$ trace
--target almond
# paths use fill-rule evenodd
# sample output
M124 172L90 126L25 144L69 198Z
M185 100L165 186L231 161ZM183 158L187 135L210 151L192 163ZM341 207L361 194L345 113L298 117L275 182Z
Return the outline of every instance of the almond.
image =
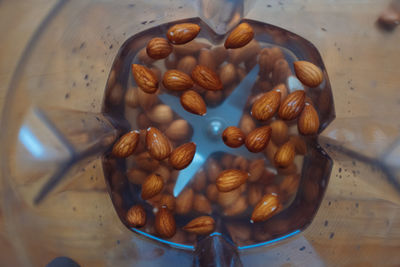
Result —
M248 205L247 204L246 198L244 196L240 196L235 203L228 207L224 210L224 215L227 216L234 216L238 215L242 213L246 210Z
M281 83L277 85L273 88L273 90L281 93L281 97L280 102L281 104L287 96L288 94L288 90L285 84Z
M179 56L186 56L190 55L195 56L199 53L200 50L204 48L208 49L212 46L210 44L206 43L199 42L195 40L194 40L189 43L184 44L180 45L175 45L174 48L174 52Z
M263 195L263 190L262 186L261 186L257 184L251 184L253 185L249 185L248 196L248 200L249 204L253 206L257 204L261 199Z
M169 160L170 165L174 168L178 170L181 170L187 167L192 161L194 157L196 150L196 144L192 142L190 142L182 145L173 150L170 155Z
M231 48L233 49L242 47L246 45L252 40L254 36L254 32L251 26L247 23L241 23L235 28L234 28L225 41L224 45L227 49Z
M172 195L168 194L163 194L160 199L159 202L160 209L161 208L166 208L170 211L173 212L175 210L176 202L175 204L175 199Z
M158 160L162 160L168 157L171 151L170 143L167 137L155 127L150 127L147 129L146 140L146 147L150 154L153 158Z
M197 36L201 29L199 25L191 23L183 23L181 24L177 24L169 28L166 35L169 41L174 44L184 44L189 42L195 38Z
M202 168L201 170L197 172L194 178L193 185L194 186L192 186L195 191L200 192L204 190L206 186L207 182L207 177L205 172Z
M238 128L234 126L230 126L225 129L222 134L222 139L225 144L230 147L236 148L241 146L244 142L245 138L245 136L242 131Z
M274 160L276 166L279 167L283 168L287 167L291 164L292 164L294 159L295 153L295 148L293 144L289 141L279 147L275 155Z
M212 70L206 67L201 65L197 65L193 70L191 75L196 84L208 90L222 90L223 86L221 81L217 74Z
M133 154L139 142L139 131L135 130L136 131L131 131L127 133L120 137L120 138L114 145L111 152L113 156L121 158L125 158Z
M150 174L144 181L142 185L142 190L141 195L142 199L146 200L151 198L155 196L159 193L160 193L163 188L164 184L163 180L160 175L156 174Z
M292 120L296 118L301 112L304 107L305 101L305 92L301 90L298 90L288 95L280 106L279 111L279 117L284 120Z
M299 136L295 135L297 136L290 136L289 139L295 147L296 153L301 155L305 155L307 152L307 146L303 138Z
M155 224L154 222L156 232L162 237L169 238L170 238L175 235L176 229L176 223L174 218L171 212L166 208L161 208L157 213L155 217Z
M254 118L258 120L265 121L273 117L277 111L279 107L280 103L281 93L276 91L270 91L266 93L265 93L257 100L254 103L251 110L251 114Z
M208 49L201 49L199 53L198 60L198 64L206 67L214 71L216 70L216 67L217 65L214 59L212 52Z
M150 172L153 171L158 168L160 164L158 160L154 159L150 154L149 152L143 152L135 157L135 161L136 165L137 166L142 169Z
M226 60L228 56L228 52L226 48L222 46L220 46L213 48L211 51L213 57L215 61L217 66L221 64Z
M177 67L177 69L185 73L190 75L197 64L197 59L192 56L185 56L179 60Z
M147 177L147 173L145 171L135 168L131 168L127 173L127 177L129 181L130 182L134 184L142 184L146 177Z
M146 113L148 118L155 123L166 124L170 123L173 119L173 114L174 116L172 109L167 105L163 104L159 104L155 106L152 109Z
M188 138L191 130L190 126L186 120L182 119L178 119L178 120L173 121L167 129L166 128L165 134L167 137L174 141L179 141Z
M256 125L251 116L247 114L243 114L243 115L239 124L239 127L245 135L247 135L256 128Z
M263 173L265 168L265 165L264 158L260 158L262 159L257 159L252 161L249 166L249 171L250 175L249 180L251 182L255 182L259 180Z
M283 59L284 57L282 50L278 47L273 47L271 48L265 48L260 51L260 55L258 61L260 68L260 77L265 80L269 79L269 75L274 67L275 63L278 59Z
M301 82L307 86L312 87L317 87L323 80L323 74L320 68L312 63L311 62L303 61L298 61L294 62L294 69L297 77Z
M151 39L147 45L146 50L147 54L150 58L157 59L162 59L168 57L171 52L172 52L173 48L171 44L164 38L157 37L152 39Z
M212 210L211 204L207 198L204 195L200 194L196 194L194 197L193 203L193 207L194 211L205 214L211 214Z
M278 149L278 148L275 143L271 140L268 144L264 152L270 162L274 162L274 158L276 153Z
M277 195L273 194L267 194L261 199L255 207L251 216L252 223L253 222L259 222L264 221L268 219L274 215L279 211L279 201Z
M126 91L125 98L125 104L128 106L132 108L136 108L139 105L138 90L137 88L130 88Z
M123 89L121 84L120 83L116 83L113 87L110 87L107 91L107 99L106 99L111 105L115 106L119 105L122 100L123 96Z
M214 202L215 201L217 200L218 196L218 190L215 184L209 184L206 189L206 195L209 200Z
M199 94L193 90L188 90L181 95L180 100L181 104L185 110L191 113L202 116L206 114L207 110L206 104L200 94Z
M223 97L223 95L222 91L207 91L205 94L205 100L207 104L211 106L215 106L219 104L221 101Z
M153 105L157 103L158 99L157 94L151 94L147 93L142 90L138 90L138 95L139 105L146 111L150 109Z
M297 124L299 132L304 135L310 135L317 134L320 125L319 120L318 114L317 112L311 103L305 103L305 105L299 117Z
M137 55L137 58L139 62L140 63L148 66L154 63L155 61L155 60L149 57L147 53L146 48L144 48L140 50Z
M245 142L246 148L251 152L256 153L260 152L265 149L268 144L269 141L271 136L271 127L269 126L264 126L255 129L247 135Z
M213 218L209 216L202 216L194 219L190 221L187 225L183 227L184 230L190 233L192 233L200 235L204 235L209 234L213 231L215 226L215 222Z
M219 72L220 74L220 78L223 85L223 86L227 86L234 82L237 76L236 70L235 66L231 63L227 63L221 67Z
M176 213L181 214L185 214L189 212L192 208L193 204L194 194L193 190L190 188L186 188L188 189L183 190L176 199Z
M210 181L211 182L215 182L217 178L221 172L222 171L221 167L215 159L211 158L209 159L208 160L206 166L206 171L208 178Z
M228 207L237 201L237 200L241 193L240 191L240 187L238 188L228 192L219 192L218 190L217 199L218 203L223 207Z
M280 120L276 120L270 123L270 125L272 130L271 135L271 140L276 144L280 145L284 143L288 140L288 127L286 123L284 121Z
M165 87L167 89L175 91L181 91L189 89L193 87L194 83L190 76L183 72L178 70L168 70L164 75L163 80L163 84Z
M145 225L146 223L146 213L144 209L141 205L134 205L136 206L132 206L128 211L126 215L126 219L130 227L141 227Z
M282 83L286 83L288 76L292 75L291 74L291 71L288 63L285 59L281 58L283 59L279 59L275 62L272 73L272 81L274 85L276 85Z
M147 93L154 93L157 91L158 87L158 83L157 76L148 68L144 66L136 64L132 64L132 71L134 79L138 87Z
M230 169L224 171L220 173L216 181L217 189L221 192L228 192L233 190L239 187L246 182L249 176L247 172L235 169Z

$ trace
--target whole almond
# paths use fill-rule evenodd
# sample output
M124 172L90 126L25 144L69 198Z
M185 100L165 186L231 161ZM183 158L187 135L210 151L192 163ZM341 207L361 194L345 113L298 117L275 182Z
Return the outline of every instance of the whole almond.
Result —
M319 120L318 114L312 104L307 102L304 107L298 119L297 125L298 127L299 132L304 135L312 135L317 133L320 125Z
M225 208L230 206L231 205L236 202L241 193L240 191L240 187L238 188L228 192L222 192L218 191L217 200L219 205L220 205Z
M166 208L170 211L173 212L175 210L176 202L175 204L175 199L172 195L168 194L163 194L160 199L159 202L159 207L162 208Z
M232 167L233 169L237 169L242 171L247 172L248 168L248 163L247 159L241 156L236 156L232 162Z
M155 60L149 57L147 53L146 48L144 48L140 50L137 55L137 60L138 58L139 63L149 66L155 62Z
M127 133L120 137L118 141L115 143L111 152L113 156L121 158L125 158L133 154L139 142L139 131L135 130L136 131L131 131Z
M225 216L234 216L238 215L242 213L246 210L248 205L247 204L246 198L244 196L240 196L235 203L225 209L223 213L224 213Z
M307 146L303 138L299 136L295 135L291 136L290 135L289 139L295 147L296 153L301 155L305 155L307 152Z
M201 65L197 65L193 70L191 74L192 78L195 82L197 84L205 89L210 90L222 90L223 86L221 81L217 74L213 71L213 70Z
M131 227L141 227L145 225L146 223L146 213L144 209L141 205L134 205L136 206L132 206L128 211L126 215L126 219L128 223Z
M273 90L263 94L259 99L255 101L253 105L251 110L251 114L254 118L258 120L265 121L273 117L277 111L279 107L280 103L281 93Z
M219 175L222 171L222 169L218 162L215 159L211 158L207 160L206 166L206 170L205 168L209 181L213 183L214 183Z
M215 106L219 104L221 101L223 97L223 95L222 91L206 91L205 96L204 95L206 103L211 106Z
M195 38L198 34L199 33L201 28L197 24L189 23L184 23L180 24L177 24L169 28L166 35L169 41L174 44L184 44L189 42Z
M281 93L281 97L280 102L281 104L287 96L288 94L288 90L285 84L283 83L281 83L277 85L273 88L273 90Z
M312 87L317 87L323 80L323 74L320 68L312 63L311 62L303 61L298 61L294 62L294 69L297 77L301 82L307 86Z
M153 171L159 167L160 163L160 162L152 157L148 151L141 153L135 157L135 162L138 167L146 171L152 172Z
M243 115L240 122L239 123L239 127L245 135L247 135L256 128L256 125L251 116L247 114L243 114Z
M182 145L173 150L170 155L169 160L170 165L174 168L178 170L181 170L187 167L192 161L196 152L196 144L192 142L190 142Z
M256 58L261 50L260 45L255 39L253 39L245 46L241 48L235 49L229 51L229 61L232 63L237 65L241 63L241 62L245 62L253 58Z
M272 75L271 78L274 85L276 85L282 83L286 83L287 79L291 74L291 71L288 63L285 59L281 58L283 59L278 59L275 63L272 71Z
M261 159L257 159L252 161L249 166L249 171L250 175L249 180L251 182L255 182L259 180L263 173L265 168L265 162L263 158Z
M196 218L192 220L186 225L182 228L187 232L196 234L200 235L204 235L209 234L213 231L215 226L215 222L213 218L209 216L202 216Z
M163 104L159 104L155 106L150 110L146 113L148 118L155 123L166 124L170 123L173 119L173 114L174 116L172 109L167 105Z
M147 45L146 50L147 53L150 58L157 59L162 59L168 57L171 52L172 52L173 48L171 44L164 38L157 37L152 39L151 39Z
M206 67L214 71L216 70L216 66L217 66L212 53L209 49L205 49L205 48L200 50L198 58L198 64Z
M185 110L191 113L202 116L206 114L207 110L207 108L202 96L193 90L189 90L187 91L186 91L181 95L180 100L181 104Z
M142 199L146 200L151 198L155 196L159 193L160 193L163 188L164 184L163 180L160 175L156 174L150 174L144 181L142 185L142 190L141 195Z
M155 93L158 89L158 83L157 76L148 68L144 66L136 64L132 64L132 71L134 79L138 87L147 93Z
M255 207L251 216L251 220L254 222L259 222L264 221L268 219L274 215L279 211L279 201L277 195L273 194L267 194L261 199Z
M180 193L176 199L176 213L179 214L184 214L189 213L193 206L194 193L192 189L191 188L187 188Z
M300 114L304 107L305 103L305 92L301 90L297 90L299 91L295 91L287 96L284 100L279 109L279 117L284 120L292 120L296 118Z
M218 190L215 184L209 184L206 189L206 195L209 200L215 202L217 200L218 196Z
M189 89L193 87L194 83L190 76L183 72L178 70L169 70L165 72L163 79L163 84L165 87L167 89L175 91L181 91Z
M162 237L169 238L170 238L175 235L176 229L176 223L174 218L171 212L166 208L161 208L157 213L155 217L155 224L154 222L156 232Z
M247 149L251 152L256 153L260 152L265 149L268 144L270 140L271 134L271 127L269 126L264 126L257 128L250 132L247 136L245 141L245 145Z
M212 210L211 204L207 198L203 195L201 194L197 194L194 196L193 205L193 210L204 214L211 214Z
M216 180L217 189L221 192L228 192L233 190L239 187L246 182L249 176L247 172L235 169L231 169L221 172L220 174Z
M195 57L191 56L185 56L179 60L177 67L177 69L185 73L190 75L197 64L197 61Z
M188 137L190 133L191 128L187 121L183 119L180 119L173 121L167 129L166 128L165 134L167 137L174 141L179 141L184 139Z
M148 151L153 158L158 160L162 160L168 157L171 152L170 142L166 136L156 128L154 127L150 127L147 129L146 140L146 146Z
M127 173L127 177L129 181L130 182L134 184L142 184L145 179L147 176L147 172L144 171L136 168L131 168L133 169L129 169Z
M224 86L227 86L234 82L237 76L236 70L235 66L231 63L227 63L221 67L219 72L221 81Z
M146 111L152 108L154 104L156 104L158 100L157 94L151 94L147 93L142 90L138 90L138 95L139 105Z
M200 171L198 171L194 177L193 184L193 186L192 186L195 191L200 192L204 190L206 186L207 182L207 177L205 172L202 168Z
M215 61L217 66L221 64L226 60L228 56L228 52L226 48L222 46L220 46L213 48L211 51L213 57Z
M130 107L132 108L136 108L139 104L138 89L136 88L130 88L126 91L125 98L125 104Z
M230 147L236 148L241 146L244 142L245 140L245 136L242 131L238 128L234 126L230 126L225 129L222 134L222 139L225 144Z
M291 164L292 164L294 159L295 153L295 148L293 144L289 141L279 147L275 155L274 160L276 166L279 167L283 168L287 167Z
M288 127L286 123L284 121L280 120L276 120L270 123L270 125L272 130L271 135L271 140L276 144L280 145L284 143L288 140Z
M235 28L234 28L225 41L224 46L228 49L232 48L233 49L242 47L246 45L252 40L254 36L254 32L251 26L247 23L241 23Z
M278 149L278 148L275 143L271 140L270 141L267 146L264 152L265 152L265 154L270 162L274 162L274 158L276 153Z
M249 184L248 195L248 203L253 206L257 204L261 199L263 195L263 187L257 184L251 184L250 186Z

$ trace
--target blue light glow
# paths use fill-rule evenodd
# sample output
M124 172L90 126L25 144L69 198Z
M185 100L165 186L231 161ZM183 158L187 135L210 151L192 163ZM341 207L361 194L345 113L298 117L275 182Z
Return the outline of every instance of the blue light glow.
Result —
M194 251L195 250L194 246L179 244L162 239L147 233L139 230L135 228L131 228L131 230L132 230L151 239L177 248L182 249L190 250Z
M270 244L277 242L282 240L293 236L301 232L299 231L301 230L297 230L284 236L280 237L279 238L268 241L261 243L256 244L247 246L238 246L239 251L240 250L249 249L257 247L259 247Z
M40 158L44 156L44 148L41 143L37 138L30 130L27 126L22 126L19 132L19 140L32 155L37 158Z

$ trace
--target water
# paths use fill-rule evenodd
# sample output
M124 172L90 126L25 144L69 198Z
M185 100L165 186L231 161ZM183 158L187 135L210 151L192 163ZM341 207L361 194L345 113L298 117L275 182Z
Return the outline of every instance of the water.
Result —
M154 170L163 176L166 182L162 194L174 195L179 203L182 192L192 191L196 201L188 213L183 206L177 203L175 217L178 231L173 238L164 241L186 248L193 246L198 242L198 238L181 230L183 226L193 218L209 213L216 221L216 231L224 235L240 248L248 248L264 244L302 230L311 222L318 208L327 184L332 164L330 159L317 144L316 137L302 138L308 150L304 156L299 154L295 157L294 164L286 169L277 169L271 164L268 152L250 153L243 146L239 149L232 149L223 144L220 134L227 126L240 126L244 130L250 126L244 122L250 111L252 98L282 82L286 83L289 91L303 88L293 74L293 60L306 59L318 65L324 70L322 61L317 51L310 43L298 36L279 28L259 22L249 21L255 31L255 41L240 50L232 50L224 57L222 46L225 36L216 34L199 19L184 20L200 24L202 30L191 46L175 47L175 52L166 60L153 61L143 56L140 52L151 38L158 36L164 37L168 28L177 22L161 25L137 34L126 41L120 50L114 62L107 86L103 112L117 121L124 122L119 124L121 133L131 129L142 129L142 134L149 125L154 126L174 137L171 144L175 147L191 140L197 144L197 151L193 163L181 172L171 169L166 161L160 162L150 159L145 151L143 138L134 155L126 159L115 159L106 154L103 161L103 167L115 208L123 223L129 227L125 219L125 213L132 205L140 203L145 207L147 214L147 224L139 229L140 233L154 238L158 238L153 226L154 215L158 208L157 197L148 201L141 200L140 195L141 188L140 181ZM168 68L178 68L187 69L188 64L179 63L186 56L191 56L217 70L226 63L233 63L238 71L234 77L233 81L226 85L221 93L210 93L200 88L194 87L204 98L208 106L207 116L201 117L190 114L180 107L178 95L163 88L161 82L158 96L139 95L140 103L133 101L129 107L125 102L126 92L136 87L131 72L131 63L145 64L161 75ZM236 168L252 172L257 166L261 166L261 178L254 182L248 182L234 192L214 195L216 174L225 169ZM274 74L262 80L258 77L257 55L262 48L280 46L289 67L284 75ZM322 130L334 117L333 103L327 76L324 83L318 88L311 89L305 88L307 94L312 100L319 114ZM266 221L259 223L251 223L250 218L256 200L269 191L279 195L283 205L283 211ZM169 128L172 122L184 119L189 125L186 135L177 137ZM154 106L165 103L171 107L171 111L158 113ZM288 123L289 134L298 135L296 122ZM255 121L255 126L268 125L270 121L261 123ZM209 202L210 206L204 204L198 205L200 201ZM211 55L213 49L222 49ZM173 112L173 118L166 113Z

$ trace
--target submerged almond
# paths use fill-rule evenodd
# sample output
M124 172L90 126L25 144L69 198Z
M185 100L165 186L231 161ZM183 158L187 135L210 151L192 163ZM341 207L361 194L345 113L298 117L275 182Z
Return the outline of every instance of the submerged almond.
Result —
M196 218L191 221L185 226L182 228L187 232L196 234L201 235L209 234L213 231L215 226L215 222L213 218L209 216L202 216Z
M146 200L151 198L160 193L163 188L164 184L163 180L160 175L156 174L150 174L144 181L142 185L142 190L141 195L142 199Z

